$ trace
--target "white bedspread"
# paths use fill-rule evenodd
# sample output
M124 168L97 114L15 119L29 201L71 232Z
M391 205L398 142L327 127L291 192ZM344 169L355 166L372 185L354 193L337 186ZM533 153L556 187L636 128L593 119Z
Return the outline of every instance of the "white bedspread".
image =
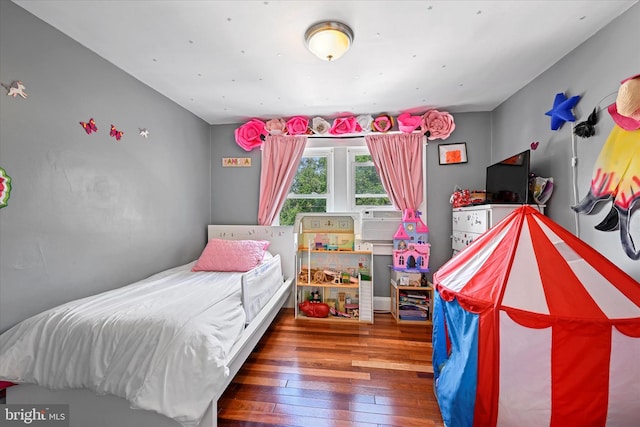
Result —
M125 398L135 407L155 411L175 419L186 426L197 425L212 399L220 392L228 371L226 365L227 355L244 328L245 314L241 304L241 273L190 272L191 263L155 275L137 283L101 294L68 303L25 320L0 336L0 379L23 383L33 383L49 388L89 388L100 394L111 394Z

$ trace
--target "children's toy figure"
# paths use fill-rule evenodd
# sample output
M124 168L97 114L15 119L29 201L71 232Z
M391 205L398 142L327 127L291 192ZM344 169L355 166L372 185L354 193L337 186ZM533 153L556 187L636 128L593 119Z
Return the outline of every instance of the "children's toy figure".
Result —
M310 302L315 303L320 303L320 296L319 291L312 291L311 293L311 297Z

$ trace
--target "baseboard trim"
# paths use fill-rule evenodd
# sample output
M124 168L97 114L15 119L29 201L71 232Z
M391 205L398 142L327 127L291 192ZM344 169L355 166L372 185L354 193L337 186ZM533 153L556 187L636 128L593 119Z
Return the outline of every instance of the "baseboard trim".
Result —
M389 297L378 297L374 296L374 311L381 312L389 312L390 310L391 298Z

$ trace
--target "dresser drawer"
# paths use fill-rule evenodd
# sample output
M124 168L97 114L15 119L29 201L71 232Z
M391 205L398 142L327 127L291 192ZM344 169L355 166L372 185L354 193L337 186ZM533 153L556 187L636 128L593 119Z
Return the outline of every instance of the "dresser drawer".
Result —
M463 249L468 245L475 239L483 233L477 233L458 231L454 230L452 234L452 249L455 251L459 251Z
M476 233L482 233L488 230L489 226L489 212L486 210L468 210L466 211L453 211L452 221L453 220L452 228L453 232L458 231Z

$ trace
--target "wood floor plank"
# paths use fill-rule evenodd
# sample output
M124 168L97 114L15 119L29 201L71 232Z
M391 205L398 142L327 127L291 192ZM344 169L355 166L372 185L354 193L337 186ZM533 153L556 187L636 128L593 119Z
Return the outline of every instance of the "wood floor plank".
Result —
M351 362L353 366L354 366L383 369L390 370L398 370L418 372L429 372L433 373L433 369L432 365L423 365L412 363L393 362L378 360L373 360L363 361L355 360Z
M433 371L431 363L431 328L427 325L397 324L389 314L376 314L374 324L316 322L295 320L291 309L283 309L218 402L218 426L293 426L380 427L387 426L410 427L442 427L443 423L433 391Z
M248 369L251 371L258 371L297 374L325 377L334 377L356 379L366 380L370 379L370 375L368 373L331 369L320 369L300 367L292 367L271 365L259 364L254 364Z

